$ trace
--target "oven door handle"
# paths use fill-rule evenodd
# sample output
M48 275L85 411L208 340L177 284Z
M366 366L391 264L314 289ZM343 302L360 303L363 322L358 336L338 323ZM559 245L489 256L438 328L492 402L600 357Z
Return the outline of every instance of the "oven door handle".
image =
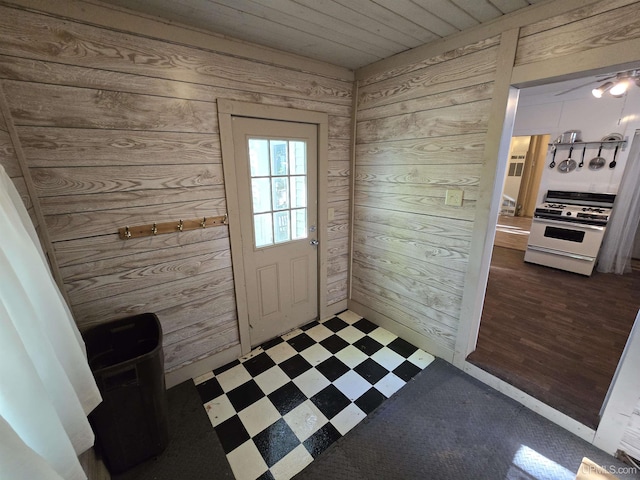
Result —
M591 225L574 222L568 221L562 221L554 220L538 217L534 217L533 222L542 223L546 223L554 225L562 226L566 228L572 226L589 230L602 231L606 228L603 226Z
M555 255L567 257L579 260L591 262L595 261L595 258L587 256L565 252L547 248L529 245L527 249Z

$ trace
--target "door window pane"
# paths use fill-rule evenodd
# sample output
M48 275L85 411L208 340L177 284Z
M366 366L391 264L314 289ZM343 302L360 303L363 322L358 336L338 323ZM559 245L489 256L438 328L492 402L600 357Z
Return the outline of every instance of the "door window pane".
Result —
M291 175L306 174L306 142L291 141L289 144L289 154L291 170Z
M272 140L270 141L271 151L271 175L288 175L287 141Z
M306 142L300 141L252 138L248 140L255 243L255 247L259 248L307 238L308 227L307 208L308 204Z
M275 243L282 243L290 240L291 238L290 233L289 210L281 212L277 212L273 214L274 222L274 229L275 233L274 237Z
M256 247L262 247L274 244L273 243L273 239L272 216L271 212L264 214L254 215L254 221L255 243Z
M305 209L297 209L291 211L292 221L292 237L294 240L306 238L307 236L307 222L306 218L307 210Z
M306 180L306 176L290 176L291 188L291 208L306 207L307 197Z
M270 164L269 145L269 141L265 139L249 139L249 148L250 170L251 177L264 176L269 176L270 172L269 166Z
M259 213L271 211L271 201L270 182L268 177L266 178L252 178L252 185L253 207L253 213Z

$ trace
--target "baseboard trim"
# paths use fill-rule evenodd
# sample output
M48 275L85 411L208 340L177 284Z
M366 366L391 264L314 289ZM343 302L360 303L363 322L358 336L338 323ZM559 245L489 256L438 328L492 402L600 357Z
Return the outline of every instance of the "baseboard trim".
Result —
M485 384L504 394L526 407L561 427L593 445L596 432L592 429L574 419L520 390L508 383L468 362L464 363L463 371Z
M241 348L239 344L232 347L192 363L166 374L165 377L166 389L170 388L183 382L194 378L209 372L214 369L227 364L237 359L241 356Z
M400 323L353 300L348 300L348 309L360 315L375 324L386 329L392 333L420 348L430 354L441 358L451 363L453 362L454 351L434 342L430 339L422 334Z

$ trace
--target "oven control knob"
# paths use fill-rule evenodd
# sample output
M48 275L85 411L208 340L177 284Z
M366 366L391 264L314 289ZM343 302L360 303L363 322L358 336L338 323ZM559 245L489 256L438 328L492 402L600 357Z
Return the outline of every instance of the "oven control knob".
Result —
M567 212L567 216L571 216L573 214L571 212Z

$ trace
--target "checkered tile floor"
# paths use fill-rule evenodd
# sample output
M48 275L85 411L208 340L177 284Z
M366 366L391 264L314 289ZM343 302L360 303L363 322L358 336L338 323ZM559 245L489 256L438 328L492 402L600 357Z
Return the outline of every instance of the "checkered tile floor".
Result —
M209 417L218 435L237 480L273 479L278 480L291 478L309 464L331 444L351 429L433 360L432 356L350 311L346 311L324 322L314 322L260 346L246 356L212 372L194 379Z

